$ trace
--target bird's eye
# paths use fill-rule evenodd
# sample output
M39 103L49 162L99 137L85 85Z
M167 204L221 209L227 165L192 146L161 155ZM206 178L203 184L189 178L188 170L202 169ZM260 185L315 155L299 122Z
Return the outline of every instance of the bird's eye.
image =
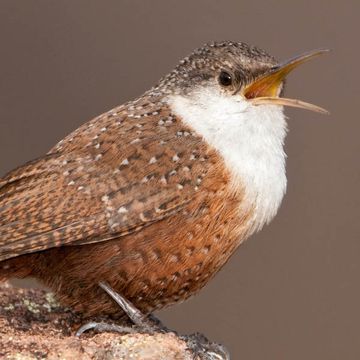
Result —
M232 83L232 77L229 73L225 71L221 71L221 72L218 79L219 79L219 83L223 86L230 86Z

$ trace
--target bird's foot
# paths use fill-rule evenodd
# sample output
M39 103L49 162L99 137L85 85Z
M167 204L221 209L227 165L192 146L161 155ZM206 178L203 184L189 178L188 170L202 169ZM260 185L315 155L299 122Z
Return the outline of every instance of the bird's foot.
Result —
M230 355L227 349L223 345L209 341L203 334L197 333L192 334L180 336L180 338L186 342L188 349L190 349L193 354L195 359L208 360L230 360Z
M152 315L145 315L130 302L116 292L107 284L101 281L99 285L103 290L107 292L112 299L118 304L127 315L134 325L131 327L102 322L90 322L80 327L76 334L78 336L91 329L100 332L106 332L133 333L145 333L152 334L162 332L171 332L177 334L164 326L157 318ZM219 344L211 342L203 335L198 333L186 336L179 336L179 338L185 341L189 350L194 354L194 359L209 360L230 360L230 356L225 347Z
M158 332L165 332L169 330L162 325L161 321L152 315L145 315L139 310L129 301L116 292L107 284L101 281L99 285L103 290L107 292L112 299L117 303L126 314L135 326L125 326L102 322L89 322L79 328L76 334L78 336L89 330L94 330L98 332L107 332L105 331L124 333L147 333L152 334Z
M125 334L135 333L138 332L136 328L128 326L124 326L103 322L88 322L80 327L76 332L76 336L80 336L85 332L89 330L93 330L100 333L103 332L116 332L120 333Z

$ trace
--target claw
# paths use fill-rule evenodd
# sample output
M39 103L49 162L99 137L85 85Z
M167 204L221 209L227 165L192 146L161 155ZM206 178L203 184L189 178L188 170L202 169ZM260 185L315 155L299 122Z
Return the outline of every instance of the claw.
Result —
M97 323L95 322L89 322L83 325L77 330L76 335L78 337L79 337L85 332L91 329L97 328L96 327Z
M230 355L227 349L223 345L215 343L210 341L203 335L199 333L195 333L195 334L179 337L186 342L188 347L196 357L198 357L202 360L230 360Z
M80 327L76 333L76 336L80 336L85 332L89 330L94 330L99 332L103 332L110 331L108 332L128 333L135 333L137 332L136 328L129 327L125 326L121 326L113 324L110 324L102 322L90 322Z

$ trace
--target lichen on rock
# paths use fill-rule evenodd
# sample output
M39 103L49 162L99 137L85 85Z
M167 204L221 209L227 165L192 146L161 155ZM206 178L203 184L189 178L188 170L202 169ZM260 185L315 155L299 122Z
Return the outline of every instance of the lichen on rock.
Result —
M87 333L79 337L75 337L75 332L84 320L80 315L60 306L52 294L42 290L18 289L3 283L0 287L0 358L7 360L35 360L39 359L60 360L106 360L118 359L147 360L190 360L194 357L187 348L186 343L172 333L164 334L160 333L152 335L146 334L135 334L121 335L113 333L105 333L99 334Z

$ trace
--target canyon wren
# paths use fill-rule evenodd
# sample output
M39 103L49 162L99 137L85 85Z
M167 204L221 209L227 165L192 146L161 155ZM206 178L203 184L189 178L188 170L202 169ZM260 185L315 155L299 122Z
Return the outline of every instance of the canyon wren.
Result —
M60 142L45 155L10 172L0 179L0 279L35 277L55 292L61 303L87 315L119 315L119 306L98 286L99 282L106 282L145 314L186 299L200 290L227 261L241 243L275 216L286 190L284 140L287 129L283 106L293 106L321 112L325 110L305 102L282 97L285 76L295 67L325 52L320 49L280 63L262 50L242 43L226 41L208 44L196 50L183 60L151 89L136 99L115 108L84 124Z

